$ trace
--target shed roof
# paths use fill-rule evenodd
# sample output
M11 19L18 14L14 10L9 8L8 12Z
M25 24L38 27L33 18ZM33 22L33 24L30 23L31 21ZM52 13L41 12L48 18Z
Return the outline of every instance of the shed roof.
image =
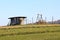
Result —
M22 16L19 16L15 17L11 17L7 19L18 18L28 18L23 16Z

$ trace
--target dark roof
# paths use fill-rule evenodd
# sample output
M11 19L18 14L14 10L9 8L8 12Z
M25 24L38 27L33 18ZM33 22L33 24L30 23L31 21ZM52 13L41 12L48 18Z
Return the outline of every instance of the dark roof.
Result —
M19 17L11 17L7 19L18 18L28 18L26 17L21 16Z

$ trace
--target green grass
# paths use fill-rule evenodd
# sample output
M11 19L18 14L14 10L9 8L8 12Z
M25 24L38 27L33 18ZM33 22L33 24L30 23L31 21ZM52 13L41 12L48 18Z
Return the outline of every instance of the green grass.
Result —
M56 32L52 33L44 33L34 34L22 35L14 35L8 36L10 35L6 36L0 37L0 40L60 40L60 32Z
M49 26L35 26L37 25L30 27L29 26L25 27L12 28L0 28L0 40L60 40L60 26L53 26L55 27Z

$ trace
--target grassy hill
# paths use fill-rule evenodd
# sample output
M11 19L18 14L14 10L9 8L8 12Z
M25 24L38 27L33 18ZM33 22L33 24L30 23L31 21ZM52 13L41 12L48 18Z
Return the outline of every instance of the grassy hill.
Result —
M16 25L18 26L8 26L0 27L0 40L60 40L60 25L18 25L20 26Z

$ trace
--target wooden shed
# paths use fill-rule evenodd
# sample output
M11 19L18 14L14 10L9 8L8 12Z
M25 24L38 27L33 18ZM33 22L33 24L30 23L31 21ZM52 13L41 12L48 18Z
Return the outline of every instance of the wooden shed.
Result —
M21 17L23 16L19 17L11 17L7 19L10 19L10 25L23 25L24 23L24 19L27 17Z

